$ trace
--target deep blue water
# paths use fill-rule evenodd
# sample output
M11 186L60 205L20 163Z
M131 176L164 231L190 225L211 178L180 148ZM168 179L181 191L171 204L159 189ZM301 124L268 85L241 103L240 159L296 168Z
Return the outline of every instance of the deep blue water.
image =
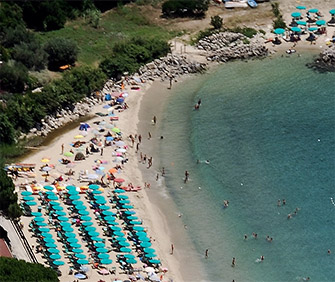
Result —
M289 57L278 57L246 62L236 62L225 64L209 74L189 80L174 89L174 94L168 104L162 123L162 129L165 133L164 144L160 149L162 164L166 169L166 183L168 191L183 215L182 219L204 265L211 281L299 281L303 281L303 277L310 277L312 281L335 281L335 207L330 199L335 197L335 73L318 73L304 66L313 58L307 55ZM183 184L184 170L190 171L190 182ZM200 97L203 101L200 110L196 112L193 107ZM290 219L286 217L297 208L299 212ZM223 209L223 200L229 200L229 208ZM278 199L286 201L286 205L277 206ZM209 259L204 258L205 249L209 249ZM262 263L256 261L262 255L266 258ZM237 263L235 267L230 266L234 256ZM265 239L267 235L274 238L271 243ZM258 239L252 238L252 232L258 233ZM329 248L333 251L331 255L326 254ZM244 240L245 233L249 239ZM203 162L209 160L209 165Z

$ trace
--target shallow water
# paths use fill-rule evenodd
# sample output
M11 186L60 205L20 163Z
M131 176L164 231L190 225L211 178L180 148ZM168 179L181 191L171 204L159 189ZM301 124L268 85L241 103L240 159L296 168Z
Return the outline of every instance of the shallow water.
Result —
M335 105L334 95L335 73L320 74L305 67L306 63L311 61L311 57L305 54L301 56L267 58L262 60L224 64L211 73L176 86L163 116L161 129L164 134L164 143L160 148L161 161L166 170L166 182L168 195L173 199L181 213L183 222L211 281L299 281L305 277L310 277L314 281L334 281L334 254L328 256L327 251L335 246L335 207L331 200L335 195L334 187L335 177ZM203 101L200 110L196 112L193 107L200 97ZM190 180L184 185L184 170L190 171ZM286 206L277 206L277 200L286 199ZM297 207L299 212L288 220L287 215L294 212ZM229 200L229 208L223 209L223 200ZM236 257L237 266L231 267L232 257ZM267 234L274 239L272 243L266 241ZM204 253L209 248L209 258L205 260ZM262 263L256 261L262 255L266 258ZM252 232L259 234L257 240L252 237ZM243 240L244 234L248 234L248 240ZM206 165L205 160L211 161Z

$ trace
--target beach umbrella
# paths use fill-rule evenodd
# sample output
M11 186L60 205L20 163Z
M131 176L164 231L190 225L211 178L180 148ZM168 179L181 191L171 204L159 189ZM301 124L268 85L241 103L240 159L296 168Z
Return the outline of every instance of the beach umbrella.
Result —
M80 193L78 191L74 190L69 190L67 193L70 195L77 195Z
M50 201L49 204L53 206L59 206L60 204L60 202L52 201Z
M77 243L73 243L75 242L71 243L70 242L70 247L75 248L81 248L81 245ZM72 237L72 239L73 239L73 238Z
M149 242L142 242L141 241L140 246L145 248L150 247L153 245Z
M52 238L52 234L50 233L44 232L40 234L42 235L41 236L45 238Z
M111 228L111 230L116 231L120 231L123 229L117 226L113 226L109 228Z
M297 24L300 25L306 26L307 24L307 22L305 21L296 21Z
M83 201L77 200L76 200L71 203L74 205L83 205L84 204Z
M54 187L49 185L47 185L43 187L45 190L52 191L54 190Z
M75 230L71 227L63 227L63 231L68 232L72 232Z
M78 258L77 263L82 265L86 264L89 264L89 261L86 259L79 259ZM81 275L79 278L77 273L75 276L77 275L77 278L80 279L86 278L86 276L82 274Z
M28 191L22 191L21 194L23 196L28 196L32 195L32 192Z
M44 157L41 161L41 162L46 163L48 163L50 160L51 159L45 158Z
M136 216L127 216L127 219L132 220L136 220L139 218Z
M135 208L131 205L122 205L122 208L125 209L132 209Z
M295 18L300 18L301 17L301 13L299 12L295 12L291 13L291 16Z
M146 253L155 253L155 250L152 248L145 248L142 250Z
M71 238L67 238L66 241L70 243L78 243L79 240L78 239L74 237L69 237Z
M73 276L76 278L80 280L88 278L85 276L87 275L85 275L81 273L77 273Z
M116 140L115 145L119 147L125 146L125 142L123 141L117 141Z
M75 233L69 232L65 232L64 235L68 238L75 238L76 237Z
M88 235L92 237L95 237L99 236L99 233L95 231L92 231L88 232Z
M88 208L86 206L82 205L78 205L74 207L79 211L80 210L85 210Z
M54 195L56 194L52 191L45 191L45 194L48 195Z
M80 210L79 209L78 214L83 215L89 215L89 212L85 210Z
M91 184L90 186L89 184L89 189L94 190L96 190L100 188L100 186L95 184Z
M112 226L118 225L120 224L113 220L106 220L107 224L110 225L114 225Z
M310 13L316 13L320 10L314 8L307 11Z
M95 247L100 248L104 248L105 246L105 244L100 242L95 242L94 245Z
M106 253L109 251L105 248L97 248L96 251L100 253Z
M34 206L38 204L34 201L29 201L24 203L29 206Z
M53 206L53 209L56 211L62 211L63 209L63 207L61 206Z
M35 217L34 220L36 222L43 222L44 220L44 218L42 217Z
M104 193L103 192L99 190L95 190L91 192L93 193L91 194L96 195Z
M36 222L35 224L40 227L44 227L48 225L47 224L46 222Z
M71 190L76 190L76 186L72 185L68 185L67 187L66 185L66 189L70 191Z
M57 245L54 243L47 243L44 245L48 248L57 248Z
M71 152L66 152L65 151L64 156L68 157L72 157L74 154Z
M136 236L140 237L145 236L147 236L147 233L143 231L138 231L137 233L136 231Z
M90 221L93 219L89 216L85 215L81 217L81 220L86 221Z
M98 208L101 210L106 210L110 209L110 207L105 205L102 205Z
M49 258L54 259L59 259L62 257L58 254L53 254L49 256L51 257Z
M56 261L58 260L54 261L53 260L53 264L59 266L66 264L62 261Z
M100 253L99 255L98 253L98 258L103 259L109 259L109 255L105 253Z
M42 171L47 172L51 171L53 169L51 167L47 166L45 167L44 168L43 166Z
M121 246L120 251L126 253L130 253L132 250L130 248L122 247Z
M116 133L120 133L121 131L119 128L115 127L111 129L112 131Z
M40 212L33 212L31 213L32 215L37 217L42 216L42 213Z
M120 194L127 192L125 190L121 189L116 189L112 192Z
M75 139L79 139L84 137L84 136L79 134L79 135L74 136Z
M137 238L142 242L150 242L150 238L149 238L146 236L141 236Z
M109 105L104 105L103 107L104 109L108 109L112 107Z
M121 199L128 199L130 198L126 195L118 195L118 198Z
M290 29L294 32L301 32L301 28L297 27L291 27Z
M145 254L145 257L148 258L152 258L157 256L157 255L153 253L152 253Z
M97 202L95 203L100 204L104 204L108 202L104 199L99 199L95 201Z
M60 225L63 227L71 227L71 223L67 222L60 222Z
M129 247L130 245L130 243L126 241L118 241L118 244L123 247Z
M112 181L119 183L123 183L125 180L122 178L116 178Z
M106 216L111 216L115 214L113 212L108 210L104 210L103 212L102 210L102 214Z
M85 255L81 253L76 253L75 256L76 258L81 259L86 259L86 255Z
M40 227L37 229L41 232L48 232L51 230L47 227Z
M103 199L104 200L105 199L104 196L100 195L95 195L93 196L95 200L98 200Z
M64 216L58 216L58 220L61 221L67 221L70 219L68 217Z
M54 248L49 248L46 250L50 253L59 253L60 251L58 249Z
M55 243L55 239L51 238L43 238L43 241L47 243Z
M113 234L114 236L123 237L125 236L125 234L119 231L114 231Z
M86 227L85 226L85 230L88 232L97 230L96 229L96 227L90 226Z
M87 178L93 180L98 178L100 177L96 174L89 174L88 173Z
M115 139L111 136L107 136L106 139L107 142L113 141Z
M128 210L124 212L126 215L132 215L137 213L134 211L130 211Z
M316 25L321 26L326 24L326 21L324 20L318 20L317 22L316 20Z
M80 223L85 226L89 226L93 225L93 222L87 221L83 221L85 222Z
M80 196L78 195L71 195L69 198L69 199L74 200L79 200L80 198Z
M123 148L120 148L116 150L116 152L125 153L127 150Z
M134 225L142 225L142 222L140 221L130 221L129 224Z
M335 15L335 9L333 9L328 12L332 15Z
M61 216L65 216L66 214L66 212L60 210L55 212L57 214L55 215Z
M296 8L300 10L305 10L307 8L304 6L297 6Z
M131 259L126 259L126 262L129 264L135 264L138 262L134 259L133 259L129 258Z
M118 242L123 241L127 241L127 238L125 237L115 237L115 240L120 241Z
M131 202L128 200L119 200L119 203L124 204L128 204Z
M52 201L57 200L58 200L58 197L55 195L49 195L46 197L50 200L54 200Z
M108 265L112 263L112 260L110 259L102 259L101 262L101 264Z
M160 260L156 259L150 259L149 262L153 264L160 264L161 263Z
M93 241L101 242L104 240L102 238L98 237L91 237L92 242Z
M131 254L125 254L124 257L128 259L134 259L135 257L135 255Z
M107 215L104 219L107 221L112 222L116 220L116 218L114 216L110 215L108 217Z
M75 248L77 249L73 249L72 252L77 253L83 253L83 250L80 248Z

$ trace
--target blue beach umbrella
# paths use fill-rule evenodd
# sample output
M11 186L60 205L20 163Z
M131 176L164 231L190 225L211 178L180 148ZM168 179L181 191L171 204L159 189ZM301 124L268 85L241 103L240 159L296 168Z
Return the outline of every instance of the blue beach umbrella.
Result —
M58 260L54 261L53 260L53 264L59 266L66 264L62 261L56 261Z
M85 210L80 210L79 209L78 214L83 215L89 215L89 212Z
M142 225L142 222L140 221L130 221L129 224L132 225Z
M124 212L126 213L124 214L128 215L132 215L136 214L136 212L131 210L131 211L128 210Z
M95 184L91 184L90 186L89 184L89 189L94 190L96 190L100 188L100 186Z
M41 236L45 238L52 238L52 234L50 233L43 232L42 234L41 232Z
M21 194L23 196L28 196L32 195L32 192L28 191L22 191Z
M104 204L108 202L104 199L100 199L95 201L97 202L95 203L100 204Z
M150 247L153 245L149 242L142 242L141 241L140 246L145 248Z
M126 241L118 241L118 244L122 247L129 247L130 245L130 243Z
M42 213L40 212L32 212L31 214L34 216L38 217L42 216Z
M104 210L109 210L110 208L110 207L105 205L101 205L99 208L99 209Z
M85 221L81 223L83 226L89 226L93 225L93 222L87 221Z
M80 210L85 210L88 208L86 206L82 205L78 205L74 207L79 211Z
M54 243L47 243L44 245L48 248L57 248L57 245Z
M29 201L24 203L29 206L34 206L38 204L34 201Z
M98 237L92 237L91 240L94 241L101 242L104 240L102 238Z
M142 226L133 226L133 230L138 231L144 231L144 227Z
M105 246L105 244L100 242L95 242L94 245L95 247L100 248L104 248Z
M42 217L35 217L34 220L36 222L43 222L44 220L44 218Z
M65 232L64 235L68 238L75 238L76 237L75 233L69 232Z
M67 187L66 185L66 189L69 191L72 190L76 190L76 186L72 185L68 185Z
M54 248L50 248L46 250L50 253L59 253L60 251L58 249Z
M335 15L335 9L332 9L328 12L332 15Z
M85 255L81 253L76 253L75 256L76 258L81 259L86 259L86 255Z
M92 226L87 226L89 227L85 227L85 230L88 232L97 230L96 229L96 228Z
M118 242L123 241L127 241L127 238L125 237L115 237L115 240L120 241Z
M66 238L67 242L72 243L78 243L79 240L76 238L74 237L70 238L72 237L68 238L67 239Z
M314 8L307 11L310 13L316 13L320 10Z
M64 216L58 216L58 220L61 221L67 221L70 219L68 217Z
M120 194L127 192L125 190L121 189L116 189L112 192Z
M122 204L128 204L131 202L128 200L119 200L119 203Z
M74 205L83 205L84 204L83 201L79 200L76 200L71 203Z
M132 209L135 208L131 205L122 205L122 208L125 209Z
M47 185L43 187L44 189L50 191L54 190L54 187L50 186L51 185Z
M92 237L95 237L99 236L99 233L95 231L92 231L88 232L88 235Z
M155 250L152 248L145 248L142 250L146 253L155 253Z
M300 10L305 10L307 8L304 6L297 6L296 8Z
M48 232L51 230L47 227L40 227L37 229L41 232Z
M70 195L77 195L80 193L76 190L69 190L67 193Z
M126 195L119 195L118 198L121 199L128 199L130 198Z
M103 259L109 259L109 255L105 253L100 253L99 255L98 253L98 258Z
M125 254L124 257L130 259L134 259L135 257L135 255L131 254Z
M114 231L120 231L123 229L117 226L111 226L110 229Z
M136 216L127 216L127 219L130 220L136 220L139 218Z
M59 210L58 210L55 212L57 216L66 216L66 212Z
M86 259L80 259L76 261L78 262L77 263L82 265L89 264L89 261Z
M102 210L102 214L106 216L110 216L115 214L111 211L107 210L103 211Z
M101 264L108 265L112 263L112 260L110 259L103 259L99 262L101 262Z
M55 243L55 239L51 238L43 238L43 241L47 243Z
M129 264L135 264L138 262L134 259L126 259L126 262Z
M119 231L115 231L114 230L113 235L119 237L124 237L125 236L124 233L123 233Z
M160 260L156 259L150 259L149 262L153 264L160 264L161 263Z
M70 247L75 248L81 248L81 245L78 243L70 243Z
M60 202L52 201L48 203L51 205L54 206L59 206L60 204Z
M58 197L55 195L47 195L47 198L50 200L58 200Z
M103 107L104 109L108 109L112 107L109 105L104 105Z
M106 138L106 142L107 140L109 142L114 140L115 139L111 136L107 136Z
M99 190L96 190L92 191L92 194L95 195L99 195L103 193L103 192Z
M297 27L291 27L290 29L294 32L301 32L301 28Z
M120 251L126 253L130 253L131 251L131 249L130 248L122 247L121 246Z
M79 248L75 248L77 249L73 249L72 252L77 253L83 253L83 250Z
M305 21L296 21L297 24L300 25L306 26L307 24L307 22Z
M81 220L86 221L90 221L93 219L89 216L85 215L81 217Z
M62 257L58 254L53 254L49 256L51 257L49 258L54 259L59 259Z
M24 195L23 200L28 201L33 201L34 199L34 197L30 196L25 196Z
M63 207L61 206L54 206L53 209L57 211L62 211L63 209Z
M63 227L71 227L71 223L67 222L60 222L59 224Z
M71 195L69 198L69 199L74 200L79 200L80 198L80 196L78 195Z
M301 17L301 13L299 12L295 12L291 13L291 16L294 18L300 18Z
M40 227L44 227L48 225L46 222L36 222L35 224Z
M107 221L115 221L116 219L114 216L110 215L111 216L106 216L104 219Z
M153 258L157 256L155 253L149 253L144 255L146 256L144 257L149 258Z
M317 22L316 20L316 25L321 26L326 24L326 21L324 20L318 20Z
M63 227L63 231L68 232L72 232L75 230L71 227Z
M96 251L100 253L106 253L109 251L105 248L97 248Z

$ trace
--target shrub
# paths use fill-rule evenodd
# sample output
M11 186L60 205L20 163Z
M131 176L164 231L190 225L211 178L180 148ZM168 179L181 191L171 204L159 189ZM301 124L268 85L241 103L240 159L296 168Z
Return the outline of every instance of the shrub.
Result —
M13 93L19 93L24 91L26 85L28 84L29 80L27 69L22 65L20 64L15 64L14 66L10 66L7 64L3 64L0 68L0 88L3 90Z
M67 65L67 64L74 65L75 61L76 61L79 50L75 42L69 39L66 39L61 37L59 38L54 38L50 40L46 43L45 48L44 48L48 55L48 65L49 69L54 70L58 70L60 66Z
M273 27L274 29L279 28L284 28L284 29L286 28L286 24L283 19L281 15L280 17L276 18L273 22Z
M162 6L162 10L163 16L168 17L202 17L208 9L209 4L209 0L191 0L193 1L185 0L169 0L165 2L164 2Z
M211 17L211 25L212 25L214 29L219 29L221 28L223 23L223 19L219 16L218 15Z
M14 143L15 139L15 132L14 128L12 124L4 113L0 113L0 144L5 144L3 143L10 144Z

